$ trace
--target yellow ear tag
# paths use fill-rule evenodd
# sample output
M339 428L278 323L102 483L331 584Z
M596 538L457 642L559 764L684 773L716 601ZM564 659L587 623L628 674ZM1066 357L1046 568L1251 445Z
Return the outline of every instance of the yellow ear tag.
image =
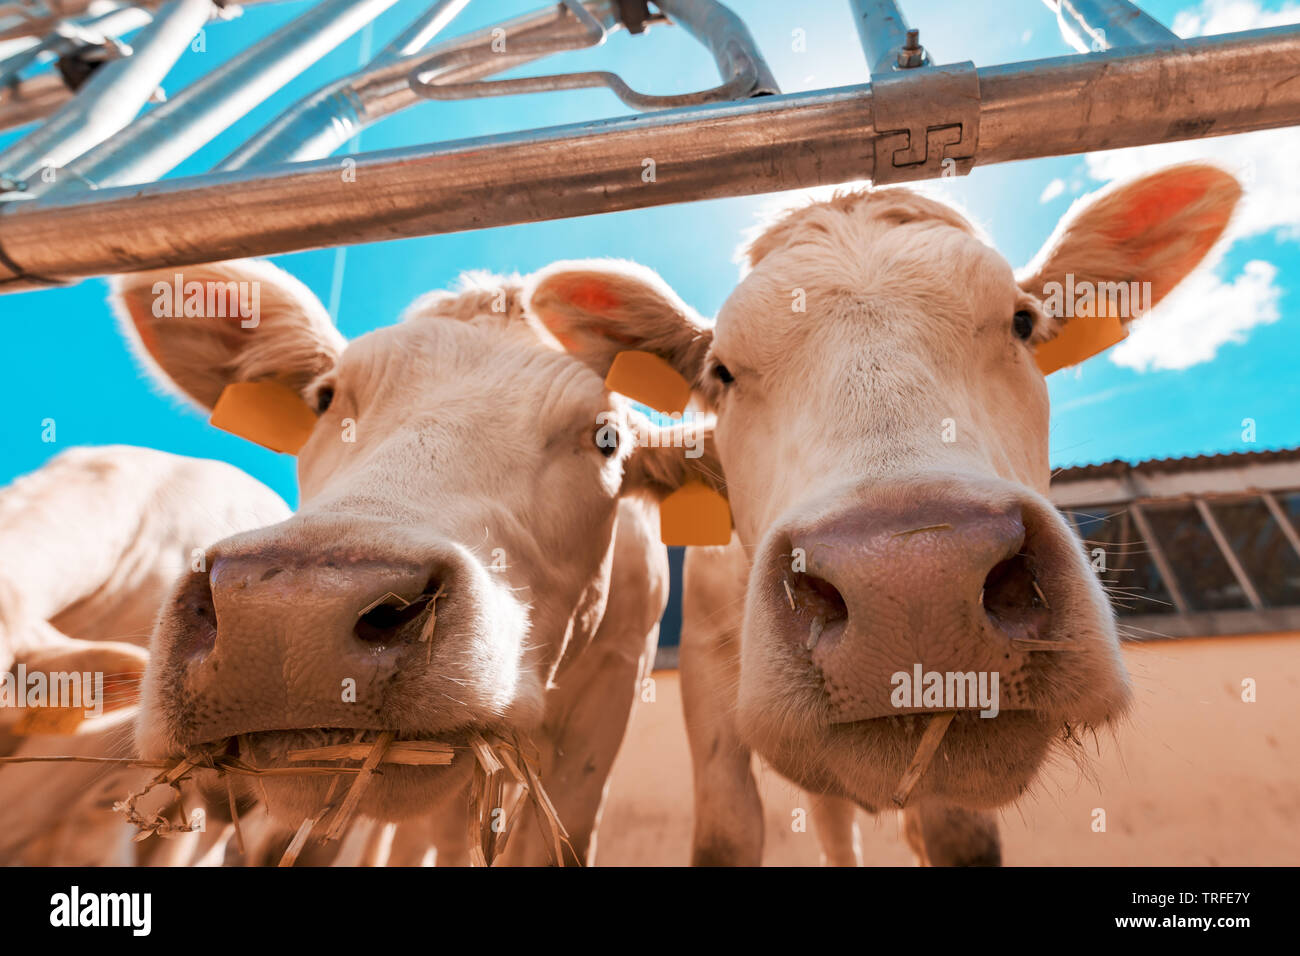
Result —
M725 497L702 482L692 481L684 484L660 502L661 541L667 546L724 546L730 542L732 531L732 520L728 502Z
M630 350L620 352L616 355L605 379L606 387L660 412L670 415L684 413L691 395L691 388L686 379L659 356L643 351Z
M277 452L296 455L309 438L318 417L295 390L274 381L233 383L225 387L212 410L210 424Z
M1045 376L1065 367L1078 364L1124 340L1128 333L1118 316L1076 317L1067 322L1055 338L1039 344L1036 349L1035 357L1040 370Z

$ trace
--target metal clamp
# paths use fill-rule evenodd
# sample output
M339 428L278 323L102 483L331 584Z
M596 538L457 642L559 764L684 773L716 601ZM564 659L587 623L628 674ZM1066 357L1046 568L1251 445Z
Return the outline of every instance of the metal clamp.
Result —
M873 183L883 184L968 174L974 165L978 142L980 111L979 75L970 61L895 74L874 76L871 83L873 124L875 130Z

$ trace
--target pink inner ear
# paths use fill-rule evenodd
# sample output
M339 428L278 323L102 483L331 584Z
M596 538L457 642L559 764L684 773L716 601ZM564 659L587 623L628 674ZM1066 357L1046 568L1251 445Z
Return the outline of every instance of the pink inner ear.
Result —
M1168 181L1155 184L1141 190L1127 203L1116 217L1112 226L1104 231L1108 238L1122 242L1154 229L1171 218L1188 205L1203 197L1219 174L1206 170L1193 173L1183 172Z
M618 308L622 305L622 300L607 284L597 278L580 278L568 281L561 290L561 295L573 306L588 312L602 313Z

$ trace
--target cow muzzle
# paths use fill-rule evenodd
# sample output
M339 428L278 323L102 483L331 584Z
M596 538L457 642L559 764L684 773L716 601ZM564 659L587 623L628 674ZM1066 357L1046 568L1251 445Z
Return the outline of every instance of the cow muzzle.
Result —
M1046 500L1008 482L958 485L949 480L917 478L893 485L876 484L810 519L794 519L768 536L752 573L740 698L742 721L752 718L761 748L790 750L798 735L834 734L840 744L864 732L875 748L896 736L904 745L885 749L903 754L930 714L956 711L953 738L963 740L967 755L947 754L948 763L987 748L1018 752L1016 770L1022 784L1044 750L1037 739L1073 724L1104 724L1124 709L1129 695L1111 610L1074 534ZM785 716L779 723L763 714L775 691ZM996 768L998 761L981 752L973 767Z
M307 546L294 538L341 540L310 524L297 537L283 528L231 538L211 549L208 571L189 574L178 586L159 621L141 721L141 746L157 757L195 748L223 748L261 766L289 764L302 749L371 740L381 731L395 732L397 739L440 740L459 746L476 730L504 730L535 718L522 662L527 618L508 590L465 550L444 542L406 542L398 530L364 536L388 547ZM370 805L376 816L391 816L392 791L415 791L450 775L462 778L460 754L450 767L387 767ZM277 786L294 810L310 812L323 778L300 779ZM428 807L427 791L413 802Z

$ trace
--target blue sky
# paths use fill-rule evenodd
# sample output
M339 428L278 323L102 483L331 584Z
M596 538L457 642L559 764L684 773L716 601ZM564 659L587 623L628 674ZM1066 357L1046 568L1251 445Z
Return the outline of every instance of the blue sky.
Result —
M1285 130L1196 144L977 168L970 177L940 185L984 227L1015 266L1031 258L1073 199L1121 176L1194 155L1208 155L1241 169L1251 185L1251 203L1212 269L1120 349L1051 378L1053 465L1300 445L1300 301L1294 277L1300 264L1300 195L1293 170L1300 132ZM0 372L7 409L0 419L0 484L37 467L64 447L123 442L230 461L271 485L292 504L296 501L293 461L211 428L199 414L164 396L138 375L111 320L101 279L75 287L0 297ZM425 290L449 285L465 269L529 272L559 258L618 255L652 266L702 313L713 314L737 281L733 249L770 197L752 197L354 247L345 254L336 320L349 338L393 321L408 302ZM746 20L785 91L863 83L867 73L845 0L788 3L771 0L730 0ZM903 7L939 62L971 59L979 66L1069 54L1050 13L1041 3L908 1ZM361 149L377 149L625 114L627 110L606 91L581 92L422 105L365 133ZM615 35L603 49L555 58L530 70L617 69L638 90L673 93L716 83L709 56L676 28L659 28L645 36ZM179 168L173 175L204 172L298 97L355 67L367 38L375 50L422 9L425 0L400 0L366 35L358 34ZM1300 20L1300 5L1233 0L1186 3L1158 0L1141 6L1185 35ZM249 7L240 20L208 27L205 53L184 56L164 85L172 92L308 8L305 2ZM339 257L332 249L275 258L329 303ZM541 6L540 0L476 0L444 35L462 32ZM55 419L57 442L42 442L42 420ZM1256 420L1257 442L1243 444L1244 418ZM795 30L804 31L806 51L795 50Z

